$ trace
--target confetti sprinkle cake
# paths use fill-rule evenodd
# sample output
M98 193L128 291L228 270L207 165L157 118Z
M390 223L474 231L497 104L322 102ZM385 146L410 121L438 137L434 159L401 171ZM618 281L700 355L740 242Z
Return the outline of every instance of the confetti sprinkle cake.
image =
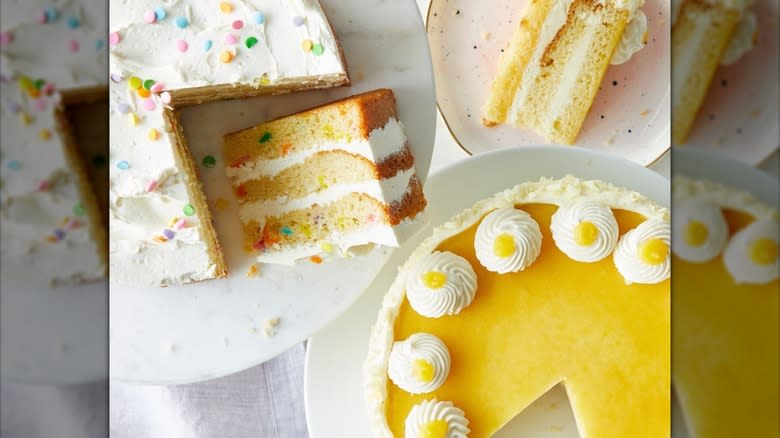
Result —
M644 0L539 0L530 3L520 24L499 61L498 72L483 111L483 123L489 127L504 123L529 128L555 143L573 144L590 108L609 64L622 64L645 45L647 25L646 17L639 8L644 4Z
M227 276L227 269L212 222L207 202L198 178L198 170L189 150L174 111L176 107L221 99L290 92L347 85L349 80L340 46L319 3L311 0L197 1L162 2L146 0L111 0L110 31L111 111L110 273L112 281L128 284L161 286L186 283ZM212 167L215 163L203 161L205 166Z
M2 216L2 278L41 279L49 284L70 284L105 279L107 262L106 232L93 188L89 180L87 164L77 143L68 108L78 104L87 104L106 99L106 29L99 25L105 13L105 1L60 1L55 3L39 1L4 1L0 37L2 78L0 83L3 105L0 111L2 130L0 209Z
M259 262L289 264L308 257L317 264L337 250L345 251L354 246L372 243L397 247L413 221L426 205L420 182L415 175L414 160L401 124L396 114L395 99L391 90L380 89L276 120L226 136L224 150L226 170L240 204L240 212L247 250L257 253Z

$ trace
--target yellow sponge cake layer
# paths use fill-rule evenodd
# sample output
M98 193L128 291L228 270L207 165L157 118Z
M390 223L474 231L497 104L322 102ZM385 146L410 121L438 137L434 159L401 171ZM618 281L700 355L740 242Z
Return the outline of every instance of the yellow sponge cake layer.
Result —
M682 1L672 29L672 140L673 144L681 144L685 142L709 88L712 79L740 19L740 12L735 9L729 9L717 4L711 4L698 0Z
M225 137L226 171L240 204L240 214L245 236L245 246L258 254L258 259L263 262L288 264L303 258L323 253L323 247L338 247L343 251L352 246L371 243L394 246L399 244L398 228L408 222L424 209L425 201L420 184L415 175L414 159L395 111L395 101L392 91L384 89L367 93L263 124Z
M542 0L530 3L525 15L500 61L498 74L483 112L483 123L488 126L507 123L532 129L552 142L570 144L574 142L591 105L615 50L630 19L628 10L618 8L610 4L587 0L564 1Z

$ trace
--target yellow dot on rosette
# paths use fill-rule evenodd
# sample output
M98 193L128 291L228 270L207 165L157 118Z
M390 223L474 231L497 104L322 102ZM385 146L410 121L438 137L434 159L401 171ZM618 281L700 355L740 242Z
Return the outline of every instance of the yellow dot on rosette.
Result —
M426 423L421 427L420 432L420 438L445 438L448 430L448 426L446 420L434 420Z
M432 381L435 376L435 371L433 365L428 361L424 359L415 359L412 364L412 375L419 381L424 383L428 383Z
M775 263L778 257L778 244L770 238L761 238L754 241L750 246L750 258L755 264L762 265L769 265Z
M504 258L511 256L515 251L516 248L514 239L511 235L507 234L501 234L495 239L493 247L494 254L499 257Z
M709 235L709 231L706 225L699 221L692 221L687 224L685 232L685 239L687 244L693 247L699 247L703 245L706 241Z
M447 278L446 274L439 272L434 271L430 271L423 274L422 279L423 283L430 289L438 289L442 287L446 284Z
M669 245L660 239L652 238L639 245L639 256L641 260L650 265L657 265L663 263L667 259L669 251Z
M582 246L589 246L593 245L596 241L598 237L598 228L591 222L585 221L581 221L574 229L574 240L577 245Z

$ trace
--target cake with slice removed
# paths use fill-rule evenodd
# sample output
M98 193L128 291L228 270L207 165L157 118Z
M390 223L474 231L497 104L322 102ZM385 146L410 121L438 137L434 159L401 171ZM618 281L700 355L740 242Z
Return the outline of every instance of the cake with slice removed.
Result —
M415 174L414 159L396 112L396 102L391 89L380 89L269 122L225 136L224 153L227 173L239 202L246 250L257 253L259 262L289 264L308 257L316 263L339 250L343 252L352 247L371 243L389 246L398 246L426 204L421 185Z
M647 39L647 20L640 8L644 1L538 0L530 3L520 24L499 61L498 72L483 110L483 123L489 127L504 123L530 128L554 143L573 144L590 108L609 64L622 64L643 47Z

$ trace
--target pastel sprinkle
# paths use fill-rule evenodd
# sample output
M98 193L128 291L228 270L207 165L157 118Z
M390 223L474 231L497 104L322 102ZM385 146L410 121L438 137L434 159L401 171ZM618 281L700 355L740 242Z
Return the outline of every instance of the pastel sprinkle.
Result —
M48 83L43 86L43 92L47 95L49 96L53 94L56 89L55 85L52 83Z
M236 30L242 29L244 24L242 20L235 20L232 24L232 28Z
M233 53L227 50L224 50L220 55L220 61L223 63L230 63L233 59L234 56Z
M43 86L45 84L45 80L40 78L33 81L33 85L35 88L36 89L40 90Z
M25 126L29 125L32 121L32 119L30 115L24 112L20 114L20 118L22 122Z
M320 256L315 256L317 255L313 256L309 259L315 264L320 264L324 261L323 260Z
M167 104L169 104L171 101L171 96L169 92L163 92L160 96L162 103Z
M167 242L167 239L163 236L159 236L159 235L153 237L153 240L159 243L163 243Z
M253 17L255 23L258 24L263 24L265 21L265 14L262 12L256 12Z
M10 31L7 31L0 33L0 45L5 46L9 44L13 41L13 35Z
M236 36L232 34L227 34L225 37L225 43L230 44L235 44L238 40Z
M8 100L7 103L8 110L12 113L15 114L19 113L21 110L21 106L17 102Z
M182 212L187 216L192 216L195 212L195 211L194 207L190 204L188 203L183 206Z
M284 235L288 236L293 234L293 230L286 226L281 228L281 233Z
M105 45L105 41L101 39L98 39L95 44L95 48L99 51L103 49Z
M258 41L257 38L252 36L253 37L248 37L245 42L246 47L249 48L253 47Z
M219 5L220 9L223 13L231 13L234 9L233 5L230 2L224 1L219 3L221 4Z
M53 21L57 19L59 16L59 11L55 8L51 7L44 9L44 16L47 22Z
M187 42L183 40L178 40L176 43L176 47L179 52L183 52L182 53L187 51L189 46Z
M154 9L154 11L156 20L162 20L166 18L167 14L166 10L162 7L158 7Z
M11 160L7 163L7 167L10 169L14 170L18 170L21 166L19 161L17 160Z
M153 99L147 99L143 101L143 106L146 110L151 111L152 111L156 108L156 104Z
M161 83L155 83L155 84L151 86L150 91L155 92L153 93L158 93L164 90L164 85Z
M79 216L83 216L86 214L86 210L84 206L80 203L76 203L78 204L75 204L72 210L74 215Z
M117 32L111 32L109 36L109 44L112 46L116 46L121 40L120 34Z
M111 80L116 83L120 83L122 79L121 75L114 73L113 72L110 76Z
M43 99L37 99L39 100L35 100L34 103L35 108L39 111L44 111L46 108L46 101Z
M151 128L148 133L148 138L153 141L159 139L160 135L158 130L154 128Z
M117 162L116 167L121 170L126 170L130 167L128 162L124 160L120 160L122 161Z
M168 225L169 226L167 227L172 228L180 218L178 216L174 216L169 220Z
M305 22L305 18L301 16L297 16L293 17L293 24L297 27L303 26Z
M76 40L70 40L68 43L68 47L70 52L78 52L80 48L80 43Z
M55 229L54 232L54 236L59 240L60 240L64 239L66 234L64 230L60 229Z
M304 39L302 43L302 48L304 52L311 52L314 44L311 40L308 39Z
M134 113L129 113L128 116L129 121L132 126L136 126L139 122L140 121L138 116Z
M203 158L202 163L204 167L208 168L212 168L216 165L216 160L213 156L209 155L208 155Z
M156 20L156 15L154 11L152 10L148 10L144 12L143 17L143 18L145 22L150 24L155 22Z
M186 226L186 222L185 219L178 219L173 226L174 229L178 231Z
M78 228L82 225L81 224L77 219L66 218L67 220L66 226L65 224L66 229L71 230Z
M47 129L41 129L39 133L39 137L43 140L48 140L52 137L51 132Z
M46 240L51 243L55 243L57 242L57 238L55 236L51 235L50 235L48 236L47 236Z
M157 186L158 185L158 181L156 180L151 180L146 186L146 188L145 188L147 192L153 192Z
M141 87L142 85L142 81L140 78L133 76L128 79L128 86L132 89L137 89Z
M155 83L155 81L151 79L146 79L148 80L143 81L142 85L144 89L150 90Z
M324 52L324 48L321 44L317 43L318 44L314 44L312 48L312 53L316 56L321 56Z
M264 133L259 140L259 143L265 143L271 140L272 138L272 134L269 132L264 132Z
M327 242L322 242L320 245L321 249L327 253L331 253L333 250L333 246L331 243Z
M172 230L168 229L164 229L162 233L168 240L174 239L173 238L175 234Z
M80 21L78 17L72 16L67 19L66 23L67 27L71 29L75 29L79 27L80 25Z
M151 92L150 91L143 88L138 88L136 91L136 92L138 96L143 98L147 98L151 96Z
M213 43L212 40L208 39L209 40L204 41L203 47L204 51L209 51L212 47Z
M182 29L186 28L189 24L188 20L184 17L180 16L175 19L175 25L181 29Z
M271 84L271 80L267 73L265 73L261 76L260 80L260 84L266 86Z
M125 103L119 103L117 106L117 110L122 114L127 114L130 112L131 108L129 104Z
M49 182L46 180L42 180L44 181L40 181L37 187L38 191L42 191L40 192L47 191L49 188Z

